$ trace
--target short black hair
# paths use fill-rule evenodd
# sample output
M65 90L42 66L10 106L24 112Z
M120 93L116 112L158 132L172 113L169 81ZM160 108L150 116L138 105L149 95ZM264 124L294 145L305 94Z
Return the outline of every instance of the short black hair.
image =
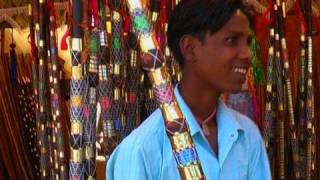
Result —
M246 7L242 4L241 0L182 0L174 9L170 17L167 33L167 40L169 48L181 66L183 66L184 60L180 48L179 43L182 36L187 34L195 37L202 41L203 41L206 34L208 32L212 34L220 30L229 20L233 15L235 11L239 9L247 16L251 27L252 25L252 21L250 13Z

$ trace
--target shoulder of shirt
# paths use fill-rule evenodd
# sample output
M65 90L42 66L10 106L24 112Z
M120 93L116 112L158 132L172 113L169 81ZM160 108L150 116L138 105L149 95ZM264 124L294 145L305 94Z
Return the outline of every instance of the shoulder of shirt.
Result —
M232 108L227 107L228 109L231 113L236 121L238 122L242 129L245 134L248 135L249 138L261 138L261 136L260 131L258 127L254 122L254 121L250 119L250 118L243 114L237 111L232 109Z
M162 138L162 134L160 134L164 132L164 127L162 115L160 110L159 108L151 114L143 123L139 125L139 127L135 129L121 142L119 146L124 146L129 147L127 146L132 146L132 148L143 149L145 149L142 147L146 146L151 145L151 144L161 140L160 138Z

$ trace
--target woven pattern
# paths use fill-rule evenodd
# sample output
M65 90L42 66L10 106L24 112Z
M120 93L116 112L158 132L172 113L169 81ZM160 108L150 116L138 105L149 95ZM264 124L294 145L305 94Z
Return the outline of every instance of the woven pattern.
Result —
M90 54L88 64L88 79L89 87L87 93L86 103L85 110L86 112L84 113L85 117L84 127L84 139L86 155L85 158L85 165L86 177L95 178L96 176L96 164L95 159L96 145L95 147L96 139L96 115L97 107L96 109L98 95L96 87L98 86L98 67L100 62L98 61L99 47L99 32L97 28L91 29L90 40Z

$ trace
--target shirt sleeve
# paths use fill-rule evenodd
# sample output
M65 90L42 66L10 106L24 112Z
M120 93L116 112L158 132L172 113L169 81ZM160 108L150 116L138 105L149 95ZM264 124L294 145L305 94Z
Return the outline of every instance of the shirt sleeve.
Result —
M147 171L147 167L148 167L144 159L143 153L142 149L138 147L134 147L134 143L124 143L117 147L112 154L107 163L107 168L106 174L107 180L144 180L151 179L150 176Z
M255 136L255 139L252 143L252 155L249 162L249 180L258 180L256 179L263 180L271 180L271 175L268 157L266 151L265 146L263 142L263 140L259 132L257 132L257 136Z

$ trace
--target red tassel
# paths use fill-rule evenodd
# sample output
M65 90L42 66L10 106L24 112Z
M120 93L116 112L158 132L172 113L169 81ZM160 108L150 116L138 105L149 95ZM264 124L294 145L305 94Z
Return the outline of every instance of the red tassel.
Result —
M67 39L70 35L70 33L68 29L63 36L61 40L61 45L60 43L61 47L60 45L61 50L67 50L68 48Z
M90 28L94 28L99 26L99 20L98 5L98 1L96 0L90 0L88 3L88 8L90 17L94 18L93 19L93 24L90 24L89 26Z
M130 30L131 25L131 21L130 16L125 16L124 21L123 30L124 28L124 33L128 34Z
M166 0L161 0L160 3L160 23L163 24L167 22L167 11L166 2L167 4Z

